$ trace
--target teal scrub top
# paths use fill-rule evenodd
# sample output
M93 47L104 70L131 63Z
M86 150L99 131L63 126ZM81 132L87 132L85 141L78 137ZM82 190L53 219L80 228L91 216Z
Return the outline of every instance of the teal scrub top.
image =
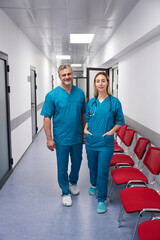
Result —
M41 115L46 116L44 117L52 118L53 116L53 136L55 143L62 145L71 145L75 144L82 143L83 130L82 115L82 114L86 112L86 106L84 92L79 88L73 85L70 94L65 90L61 87L59 86L52 90L46 95L44 104L42 108Z
M113 148L114 144L114 134L112 135L107 135L104 137L101 136L103 135L110 130L116 125L121 125L125 124L121 104L117 97L109 96L100 103L98 99L99 98L93 98L89 101L87 105L86 116L86 123L88 123L88 131L92 133L94 135L85 134L87 147L88 147L95 150L101 150L106 147L112 146Z

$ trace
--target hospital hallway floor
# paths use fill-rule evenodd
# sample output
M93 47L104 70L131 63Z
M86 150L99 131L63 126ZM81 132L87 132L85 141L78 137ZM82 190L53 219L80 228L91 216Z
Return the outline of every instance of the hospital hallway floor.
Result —
M57 174L56 153L48 150L46 146L46 141L43 128L30 146L16 167L8 180L0 191L0 240L118 240L131 240L136 220L137 214L138 213L130 214L125 213L123 218L122 227L118 229L118 218L120 207L120 187L117 187L113 194L111 203L107 202L107 212L104 214L97 214L96 210L97 206L97 200L95 196L91 196L87 193L90 186L89 179L89 174L85 149L83 149L83 159L79 179L78 186L80 190L80 195L72 197L73 203L72 207L65 207L61 205L61 191L57 182ZM137 235L135 239L139 239Z

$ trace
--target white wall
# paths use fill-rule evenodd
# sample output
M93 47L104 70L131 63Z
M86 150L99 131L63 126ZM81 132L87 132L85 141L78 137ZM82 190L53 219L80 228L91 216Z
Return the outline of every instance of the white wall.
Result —
M120 81L119 88L119 95L123 103L123 108L127 116L154 131L160 134L160 126L159 122L160 116L159 106L160 100L160 96L159 92L160 86L160 71L159 64L160 42L160 35L150 41L146 44L134 51L129 54L122 59L119 64L119 77Z
M30 76L30 66L36 67L37 77L37 105L43 102L45 97L46 93L51 90L51 74L55 75L54 68L49 61L40 51L20 30L8 17L4 12L0 10L0 27L1 31L0 44L0 51L8 54L8 58L10 67L9 80L11 88L10 99L10 108L11 120L12 120L31 109L31 89L30 82L28 82L28 76ZM26 150L32 141L32 137L31 118L29 118L18 127L14 129L11 133L12 149L12 154L14 162L14 167ZM43 122L43 118L40 114L39 110L37 114L38 129L41 130Z
M160 72L159 62L160 44L160 16L159 12L160 8L160 0L141 0L122 23L118 29L97 55L92 59L90 59L87 66L92 67L111 67L112 65L117 63L119 68L119 89L118 96L123 106L124 114L128 117L148 128L153 131L160 134L160 123L159 125L160 113L159 109L160 97L159 91L160 85L160 78L159 80Z
M160 1L158 0L141 0L130 13L122 23L120 26L110 39L104 46L97 54L93 59L88 59L86 60L90 62L86 63L91 67L91 66L95 66L99 67L103 65L103 64L113 60L115 57L119 56L126 51L131 48L133 49L135 47L143 41L147 40L148 36L152 36L156 34L160 33L160 16L159 12L160 6Z

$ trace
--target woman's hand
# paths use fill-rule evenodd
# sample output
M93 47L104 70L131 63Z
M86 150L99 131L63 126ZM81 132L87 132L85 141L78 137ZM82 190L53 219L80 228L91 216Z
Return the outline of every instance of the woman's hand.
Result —
M92 137L92 132L91 134L88 130L88 124L87 122L84 128L84 133L87 134L91 135Z
M101 136L104 137L107 135L111 135L115 134L111 131L113 130L111 130L107 132L103 135Z
M87 134L91 135L92 137L92 132L91 134L88 130L84 129L84 133Z
M103 137L107 135L112 135L119 129L121 125L115 125L111 130L107 132L103 135L101 136Z

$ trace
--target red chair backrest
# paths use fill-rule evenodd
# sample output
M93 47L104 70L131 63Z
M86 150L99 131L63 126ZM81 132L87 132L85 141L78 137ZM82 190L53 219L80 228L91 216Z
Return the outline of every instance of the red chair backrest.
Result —
M125 125L120 125L122 126L118 129L117 134L117 136L122 140L125 133L125 131L128 126L127 124L123 124Z
M144 159L144 163L147 168L148 168L151 173L157 175L159 173L160 167L160 148L154 147L150 147L147 152Z
M131 144L134 136L135 130L126 128L125 133L123 137L122 141L128 148Z
M138 232L139 238L141 240L151 240L151 239L155 240L159 240L160 238L160 230L159 232L160 226L160 220L158 219L154 219L156 220L151 220L145 221L140 224L138 228Z
M147 144L149 143L149 139L141 137L140 137L137 142L135 146L134 151L138 158L138 159L142 159L143 156L146 149Z

